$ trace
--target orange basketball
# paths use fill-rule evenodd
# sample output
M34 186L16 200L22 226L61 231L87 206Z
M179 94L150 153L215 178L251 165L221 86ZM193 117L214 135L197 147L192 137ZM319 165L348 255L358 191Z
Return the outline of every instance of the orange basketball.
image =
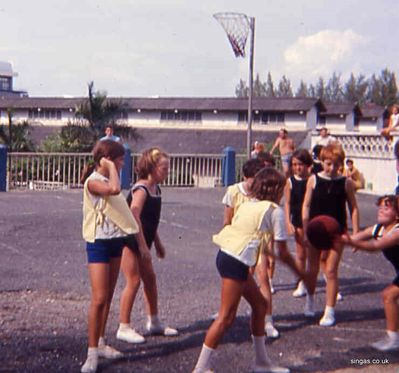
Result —
M310 243L317 249L322 250L327 250L333 247L334 239L341 234L341 228L337 220L330 216L324 215L319 215L321 216L314 217L309 223L307 227L306 234Z

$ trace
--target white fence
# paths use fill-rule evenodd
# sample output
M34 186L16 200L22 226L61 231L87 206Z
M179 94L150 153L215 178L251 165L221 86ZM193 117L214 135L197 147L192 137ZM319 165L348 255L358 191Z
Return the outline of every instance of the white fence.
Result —
M393 149L395 144L399 137L395 136L389 141L377 134L370 134L350 133L338 134L334 133L334 135L343 147L347 158L353 159L356 167L362 172L365 179L365 188L370 192L377 194L390 194L394 191L397 181L396 160ZM318 136L312 136L312 144L314 145Z
M57 190L83 187L80 181L82 175L82 171L84 167L91 158L91 153L10 153L8 160L8 189ZM168 177L163 186L198 187L213 187L221 185L222 171L222 161L223 155L206 154L202 155L184 154L170 154L170 172ZM140 154L132 154L132 180L135 181L134 166Z

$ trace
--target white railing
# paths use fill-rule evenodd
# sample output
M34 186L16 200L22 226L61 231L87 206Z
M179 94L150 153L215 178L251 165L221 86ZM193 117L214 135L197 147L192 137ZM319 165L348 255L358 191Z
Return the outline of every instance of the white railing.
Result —
M84 167L91 158L91 153L10 153L9 158L8 189L57 190L62 189L79 188L83 187L80 181L82 175L82 171ZM163 186L196 187L213 187L221 185L222 171L222 155L206 154L202 155L186 154L170 154L170 173ZM140 154L132 154L132 180L135 181L134 166Z
M378 134L373 134L351 133L340 134L332 133L343 147L346 157L354 160L355 167L359 169L362 173L365 179L365 189L376 194L381 194L392 193L397 184L396 159L394 153L394 145L399 139L396 135L389 141ZM312 135L312 144L314 145L319 137Z

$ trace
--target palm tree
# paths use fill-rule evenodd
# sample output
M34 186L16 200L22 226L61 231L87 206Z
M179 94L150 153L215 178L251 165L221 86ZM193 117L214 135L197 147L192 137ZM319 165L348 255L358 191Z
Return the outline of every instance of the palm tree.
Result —
M13 112L12 108L8 108L7 111L8 121L8 125L0 125L0 143L7 144L9 152L14 152L35 151L35 146L33 142L30 137L31 132L32 128L30 124L26 121L17 124L13 123Z
M103 135L106 125L111 123L114 127L115 134L120 135L126 138L138 139L136 130L121 121L127 115L128 105L121 99L108 99L106 92L100 91L94 92L94 82L90 82L88 85L88 99L85 100L77 107L76 114L77 119L84 119L89 125L89 127L93 135L93 139L96 140Z

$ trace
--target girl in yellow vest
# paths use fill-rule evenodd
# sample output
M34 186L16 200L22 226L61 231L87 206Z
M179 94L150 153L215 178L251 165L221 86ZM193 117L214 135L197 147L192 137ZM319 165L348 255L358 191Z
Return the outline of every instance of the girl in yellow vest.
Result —
M250 189L256 173L264 167L264 163L259 159L250 159L244 163L242 168L244 179L242 182L229 186L222 201L225 206L224 213L224 218L223 225L230 225L234 215L241 204L251 199ZM272 310L272 293L269 275L268 272L268 257L264 249L262 251L259 255L259 259L256 267L256 274L259 282L260 290L267 302L267 308L265 322L265 332L267 337L272 338L279 338L279 331L273 326ZM269 245L273 245L272 241Z
M91 300L88 321L88 354L87 359L81 369L81 373L89 373L97 371L99 357L111 359L120 358L122 353L107 345L104 338L106 324L115 286L119 272L122 250L129 235L135 235L138 231L138 226L127 205L125 199L121 193L119 173L123 165L124 157L124 149L121 144L110 140L97 142L93 150L94 164L85 168L82 179L84 183L83 200L83 227L82 231L86 244L89 276L91 287ZM140 241L140 248L146 243Z
M138 178L128 198L128 202L132 213L139 223L140 229L139 235L146 243L147 247L145 256L139 249L137 240L133 238L128 240L127 246L124 248L121 267L126 283L121 295L120 308L120 323L117 333L117 339L130 343L142 343L146 340L130 326L131 312L141 280L143 281L147 315L146 331L150 334L157 334L167 336L177 336L179 331L163 324L158 317L158 294L156 276L151 259L150 248L154 243L156 254L159 258L165 258L165 248L159 236L158 232L161 210L161 191L158 184L162 183L167 178L169 170L169 156L158 148L151 148L144 151L137 163L136 170Z
M193 373L201 373L210 372L212 355L224 334L234 321L241 297L245 297L252 309L251 320L250 324L255 353L255 366L253 371L259 373L271 372L275 373L289 372L289 369L276 366L270 361L265 348L265 318L267 306L266 301L249 271L250 267L256 264L260 249L266 234L274 237L280 258L285 263L301 278L305 275L297 269L294 260L288 251L286 242L287 236L284 213L282 209L278 204L282 197L285 184L285 177L275 169L267 167L262 169L256 174L251 187L251 194L252 200L242 203L235 214L230 225L226 225L217 235L213 236L213 240L220 248L216 260L217 268L222 278L221 303L217 318L208 329L202 349Z

